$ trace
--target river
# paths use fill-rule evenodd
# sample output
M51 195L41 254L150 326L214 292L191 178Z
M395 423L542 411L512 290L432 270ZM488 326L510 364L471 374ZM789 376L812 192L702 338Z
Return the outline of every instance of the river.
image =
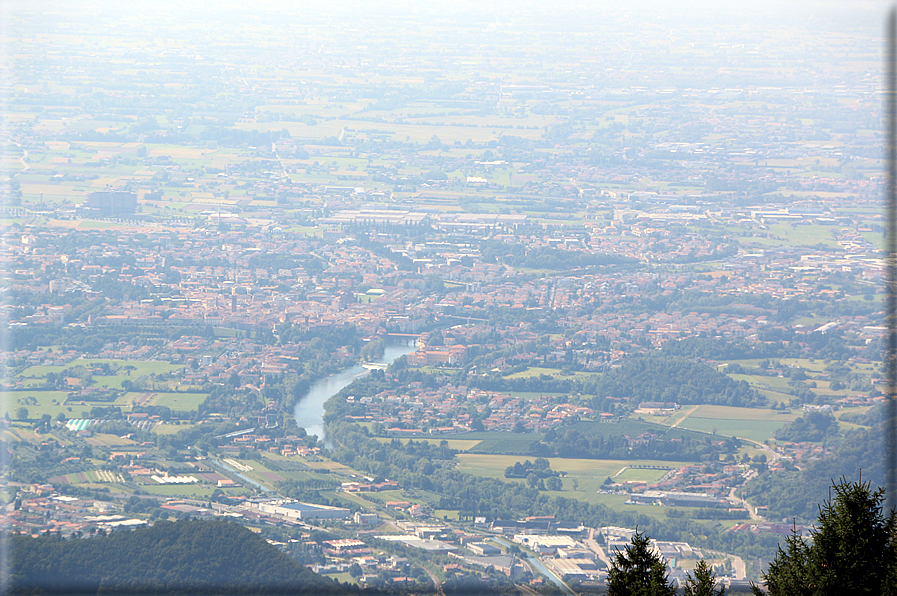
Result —
M357 378L369 372L359 364L319 380L312 384L307 394L298 401L294 410L294 416L298 426L305 429L309 435L315 435L319 438L324 438L324 403L331 397L353 382ZM415 346L386 346L382 357L374 362L382 364L389 364L401 356L416 350Z

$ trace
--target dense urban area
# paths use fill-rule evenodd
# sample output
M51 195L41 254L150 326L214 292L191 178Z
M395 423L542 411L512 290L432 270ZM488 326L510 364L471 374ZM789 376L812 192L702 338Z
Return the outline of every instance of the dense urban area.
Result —
M834 477L883 483L877 425L883 413L880 26L875 13L771 19L769 13L641 13L635 8L588 12L466 5L378 11L361 5L284 7L223 5L218 12L162 3L125 7L101 2L95 12L64 6L10 9L4 37L2 224L3 311L0 521L9 534L89 541L165 533L175 519L199 535L275 549L321 592L585 594L604 591L612 559L642 531L680 585L703 559L730 591L747 591L792 532L808 537Z

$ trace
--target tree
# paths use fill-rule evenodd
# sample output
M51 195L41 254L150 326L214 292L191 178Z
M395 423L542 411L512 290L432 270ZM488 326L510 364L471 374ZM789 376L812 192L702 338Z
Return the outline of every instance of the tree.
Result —
M672 596L676 594L677 590L668 579L665 560L650 548L650 538L643 533L636 531L631 540L631 545L626 546L623 551L616 551L608 576L608 596Z
M27 408L23 407L19 407L16 411L16 415L17 419L21 420L25 420L28 418L29 412Z
M807 544L796 532L786 539L786 550L780 549L764 575L768 592L773 596L786 595L819 595L835 593L856 594L883 594L894 593L897 565L895 561L895 531L897 527L897 514L884 515L884 489L872 490L870 482L848 482L842 478L831 486L836 498L820 506L816 528L812 533L812 544ZM756 595L764 593L754 585L753 590Z
M726 590L722 587L716 590L716 578L711 567L702 558L697 564L694 570L694 575L686 572L686 580L683 593L683 596L724 596Z
M371 341L364 345L361 350L361 354L362 360L369 362L381 358L385 351L385 345L382 339L377 339L372 341Z
M545 483L547 490L557 491L562 490L562 483L560 479L556 476L551 476L545 479Z

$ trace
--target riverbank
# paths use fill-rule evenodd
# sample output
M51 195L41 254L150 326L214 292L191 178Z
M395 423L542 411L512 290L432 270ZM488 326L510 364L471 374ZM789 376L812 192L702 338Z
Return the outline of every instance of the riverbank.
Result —
M312 384L305 396L298 400L294 408L294 416L297 426L304 428L309 435L316 435L319 439L323 438L326 445L325 427L323 419L325 402L331 397L352 383L355 379L370 373L368 369L359 364L321 379ZM382 357L374 361L374 364L389 365L403 355L413 352L416 348L412 346L387 346Z

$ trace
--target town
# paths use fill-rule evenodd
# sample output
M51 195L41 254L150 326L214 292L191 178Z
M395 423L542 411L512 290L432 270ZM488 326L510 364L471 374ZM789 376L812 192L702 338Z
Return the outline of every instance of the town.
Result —
M213 17L197 29L163 10L171 40L136 47L126 17L110 13L107 25L86 22L75 44L64 12L15 12L16 74L8 90L0 209L3 313L0 524L14 535L90 539L190 518L236 522L315 573L364 589L443 593L471 585L528 594L603 592L614 557L644 531L677 586L704 560L730 592L749 591L789 535L809 536L832 476L862 473L880 484L881 467L867 460L883 410L884 256L881 212L879 30L833 34L814 22L758 27L756 44L730 44L731 29L659 15L638 36L666 45L669 17L694 42L675 49L688 57L682 71L668 71L662 56L606 29L627 15L614 11L568 41L569 58L555 53L552 28L527 12L507 28L464 28L461 41L438 21L409 15L409 28L369 14L347 38L342 17L316 6L298 16L260 9L235 30ZM278 25L300 16L317 38L296 37Z

